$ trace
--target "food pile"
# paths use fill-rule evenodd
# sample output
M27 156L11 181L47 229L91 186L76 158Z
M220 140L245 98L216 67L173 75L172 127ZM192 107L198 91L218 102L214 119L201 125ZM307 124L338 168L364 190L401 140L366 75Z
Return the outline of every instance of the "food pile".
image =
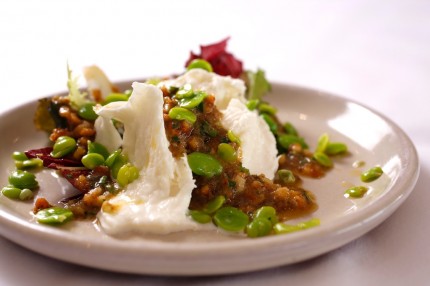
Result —
M2 189L2 194L8 198L22 200L34 199L34 216L39 223L58 225L74 219L96 219L102 230L109 234L116 235L132 232L164 234L178 231L202 229L211 223L228 232L243 233L250 237L257 237L300 230L319 225L317 218L295 225L285 224L287 220L308 215L317 209L316 199L310 191L303 189L301 177L321 178L334 165L330 157L347 153L346 144L330 141L327 133L321 136L316 150L312 152L305 141L291 123L283 123L277 118L277 109L264 100L264 95L271 89L263 71L244 71L242 63L226 50L227 39L218 43L201 47L201 54L192 53L186 63L186 71L178 76L160 79L152 78L143 83L134 82L131 90L119 90L100 69L94 66L85 69L84 74L87 84L87 92L80 91L76 78L68 67L68 95L41 99L35 117L35 127L48 132L52 145L13 154L16 169L9 177L9 185ZM58 202L49 202L42 197L35 196L39 187L35 174L41 168L49 168L58 173L79 191L79 195L65 198ZM351 197L364 195L367 189L356 187L348 191ZM370 176L373 180L382 174L382 170L376 166Z

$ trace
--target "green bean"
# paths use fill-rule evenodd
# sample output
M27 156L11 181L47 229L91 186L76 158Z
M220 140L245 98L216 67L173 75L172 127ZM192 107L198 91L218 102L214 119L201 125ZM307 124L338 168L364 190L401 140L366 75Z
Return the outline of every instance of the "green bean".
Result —
M277 133L277 131L278 127L276 123L272 118L270 115L264 113L260 115L268 125L271 132L275 134Z
M199 223L204 224L208 223L212 221L212 217L208 214L201 211L195 210L190 210L189 213L193 220Z
M117 158L121 153L121 150L119 149L117 150L112 153L107 157L105 162L106 166L109 166L107 167L111 168L115 162Z
M298 223L297 226L301 229L306 229L318 226L320 225L320 220L317 218L313 218L309 220L304 222Z
M53 149L51 153L51 156L55 158L60 158L72 152L76 149L76 141L74 138L67 136L60 136L56 141L53 147Z
M206 205L202 211L207 214L211 214L218 210L218 209L222 207L226 200L224 196L220 195L213 199Z
M207 94L206 93L202 91L199 91L193 94L195 95L192 97L184 98L179 100L179 106L187 109L191 109L197 107L200 103L204 102L203 101L207 96Z
M36 179L35 175L27 171L17 170L16 170L9 176L8 180L11 185L20 189L24 189L26 188L30 189L34 189L38 187L38 183Z
M16 161L23 161L28 160L28 158L24 152L15 151L14 153L13 151L12 158Z
M192 87L190 84L186 84L178 90L175 95L175 98L180 99L193 97L194 95L194 90L193 92Z
M34 196L33 192L29 189L26 188L21 190L19 195L19 199L24 201L25 200L29 200L33 198Z
M96 153L102 155L106 160L110 154L109 153L109 152L105 146L97 142L94 142L88 141L88 153Z
M294 232L301 230L299 226L295 225L290 225L283 223L278 223L274 225L273 229L276 234L284 234Z
M355 186L350 188L349 188L344 192L345 197L360 198L364 196L368 190L368 187L362 186Z
M35 216L38 222L41 223L51 225L60 225L65 223L73 219L73 214L71 210L59 207L50 207L52 208L43 209L37 212Z
M228 130L227 135L227 137L231 142L239 144L241 143L240 139L235 133L234 134L232 130Z
M217 153L220 158L227 162L233 162L237 159L237 155L236 151L230 144L226 143L222 143L218 145Z
M316 218L314 218L304 222L294 225L290 225L283 223L278 223L274 225L274 230L276 234L284 234L298 231L318 226L320 225L320 220Z
M134 181L135 180L139 177L139 172L138 168L132 165L131 165L129 169L130 177L130 182Z
M197 118L195 114L191 111L182 107L173 107L169 112L168 114L171 119L180 120L185 120L192 124L195 123L195 122Z
M260 100L256 99L252 99L248 101L246 105L249 110L251 110L251 111L256 109L260 103Z
M337 142L329 142L325 150L325 153L328 155L336 155L346 153L348 150L347 145L343 143Z
M245 213L238 209L230 206L226 206L219 209L214 215L213 219L216 225L221 228L228 231L242 231L247 225L249 221L248 217Z
M315 153L316 152L321 153L325 153L325 151L329 143L329 136L326 132L319 137L316 149Z
M277 141L283 148L288 149L291 144L300 144L303 148L307 148L308 146L304 140L303 138L294 135L286 134L281 134L277 139Z
M89 153L82 157L81 161L84 166L89 169L93 169L104 164L105 163L105 159L104 158L101 154L95 153Z
M116 179L119 171L121 167L127 163L128 161L127 157L123 154L121 153L117 155L115 160L114 161L114 162L110 168L111 170L112 177Z
M374 167L361 174L361 181L366 182L371 182L379 178L383 173L383 171L381 167L377 166L375 167Z
M130 183L137 179L139 175L139 170L134 166L129 163L127 163L120 168L117 175L117 181L120 186L123 187L127 186Z
M129 97L127 94L121 93L112 93L108 95L103 102L103 105L105 105L112 102L121 101L128 101Z
M187 66L187 70L189 70L197 68L203 69L209 72L213 72L213 69L211 65L208 61L201 59L195 59Z
M283 127L286 133L290 135L298 136L298 133L295 127L289 122L288 122L284 124Z
M78 111L79 116L84 119L87 120L93 121L97 119L98 116L94 110L95 103L87 103L80 107Z
M24 169L39 168L43 166L43 160L42 160L38 158L31 158L33 159L29 159L22 161L15 161L15 165L17 169Z
M296 179L292 171L285 169L279 169L277 173L280 181L284 183L285 184L293 184L296 180Z
M1 193L8 198L13 199L18 199L20 195L21 191L21 189L13 186L5 186L7 187L3 187Z
M271 206L263 206L256 210L254 214L254 220L257 219L265 219L269 221L273 225L279 222L276 214L276 209Z
M248 224L246 228L246 232L248 237L252 237L252 238L265 236L269 234L272 230L272 224L268 219L262 218L256 218Z
M316 152L313 154L313 158L321 165L325 167L332 167L333 165L333 163L329 157L325 154L321 152Z
M195 152L188 155L187 156L188 163L191 169L194 174L204 176L209 178L222 173L223 168L219 161L212 156L208 154L197 152Z
M129 182L130 174L128 164L124 164L118 171L117 178L116 177L118 184L122 187L123 187L127 186Z
M258 107L259 112L262 113L266 113L270 115L275 115L277 113L277 109L274 107L266 103L261 103Z

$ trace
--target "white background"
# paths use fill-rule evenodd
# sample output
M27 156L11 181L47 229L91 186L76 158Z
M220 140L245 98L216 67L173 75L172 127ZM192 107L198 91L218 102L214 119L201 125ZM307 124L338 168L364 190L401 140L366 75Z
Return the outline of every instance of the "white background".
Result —
M174 278L116 274L73 265L40 256L0 237L0 285L52 285L57 282L63 285L172 285L285 285L428 285L430 281L429 207L430 163L430 99L430 1L286 1L275 0L255 1L123 1L0 1L0 112L45 95L65 90L67 60L77 72L85 65L98 64L113 81L125 79L181 72L190 50L198 52L199 44L210 44L231 35L228 49L243 60L247 69L263 68L271 81L291 83L330 92L356 100L379 111L396 122L414 141L421 160L420 178L414 191L403 205L384 223L366 235L337 250L306 262L248 274L201 278Z

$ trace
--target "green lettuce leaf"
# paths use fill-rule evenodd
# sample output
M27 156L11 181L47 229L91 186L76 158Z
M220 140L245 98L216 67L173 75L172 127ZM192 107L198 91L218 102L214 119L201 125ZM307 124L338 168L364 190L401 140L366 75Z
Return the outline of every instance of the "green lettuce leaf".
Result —
M72 71L71 70L69 66L69 64L67 64L67 72L68 76L67 85L69 92L70 105L71 105L73 109L78 110L82 106L89 102L87 98L87 94L86 92L82 92L79 90L78 77L73 77Z
M265 76L265 72L263 70L259 69L255 72L251 71L246 71L247 79L248 86L246 96L248 100L261 100L264 95L271 90L271 86L269 82L267 80Z

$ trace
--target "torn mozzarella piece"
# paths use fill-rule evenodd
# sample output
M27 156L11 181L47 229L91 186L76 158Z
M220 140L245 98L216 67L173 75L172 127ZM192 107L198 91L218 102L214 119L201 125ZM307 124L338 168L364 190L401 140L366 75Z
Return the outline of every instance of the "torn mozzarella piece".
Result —
M219 110L226 109L231 99L236 98L242 102L246 102L245 95L246 88L244 82L239 79L235 79L228 76L221 76L211 72L201 69L191 69L184 74L172 80L164 81L159 84L161 86L165 85L170 86L181 87L186 84L190 84L193 90L200 90L215 96L215 103Z
M268 179L273 179L278 166L276 141L266 122L255 112L249 110L242 102L237 99L232 99L227 107L223 112L222 124L226 129L234 131L232 132L239 137L241 141L242 157L242 165L249 170L251 174L264 174Z
M109 234L116 234L124 232L155 233L162 234L191 229L195 229L199 227L187 214L192 191L195 186L191 171L185 156L177 159L173 157L168 147L169 143L166 137L163 118L163 97L160 89L151 85L140 83L133 83L133 93L128 102L109 104L98 110L99 116L120 121L124 124L123 151L128 157L131 163L140 169L139 178L127 186L125 190L109 201L98 215L101 227Z

